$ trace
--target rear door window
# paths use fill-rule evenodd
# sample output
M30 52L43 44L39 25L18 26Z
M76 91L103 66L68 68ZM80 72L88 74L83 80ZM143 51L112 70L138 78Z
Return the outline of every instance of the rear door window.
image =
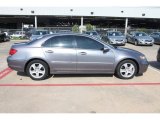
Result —
M65 36L56 36L49 39L41 46L46 47L53 47L68 48L74 48L74 42L75 44L74 39L74 37L72 36L67 35Z

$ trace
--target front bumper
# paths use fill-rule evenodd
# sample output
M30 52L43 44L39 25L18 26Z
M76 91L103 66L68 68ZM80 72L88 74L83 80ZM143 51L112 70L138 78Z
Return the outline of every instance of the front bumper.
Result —
M141 45L153 45L153 42L140 41L138 41L138 44Z
M147 71L149 64L147 60L144 60L143 62L142 60L139 66L139 70L138 74L142 74Z
M160 54L158 54L157 57L157 61L160 62Z
M110 44L119 45L124 45L125 43L125 41L110 41Z

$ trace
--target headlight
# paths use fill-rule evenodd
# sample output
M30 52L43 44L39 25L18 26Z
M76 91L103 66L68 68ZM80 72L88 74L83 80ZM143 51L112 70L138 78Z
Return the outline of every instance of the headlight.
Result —
M140 59L145 60L146 58L146 57L142 55L141 57L140 55Z

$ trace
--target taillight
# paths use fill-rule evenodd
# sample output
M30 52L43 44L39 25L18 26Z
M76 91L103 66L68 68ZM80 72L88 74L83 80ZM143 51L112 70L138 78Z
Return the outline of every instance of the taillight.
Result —
M18 51L16 49L10 49L9 55L13 55Z

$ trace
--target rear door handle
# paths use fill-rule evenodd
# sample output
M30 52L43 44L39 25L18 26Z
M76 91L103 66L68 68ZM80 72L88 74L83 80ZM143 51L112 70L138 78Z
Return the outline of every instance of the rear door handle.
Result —
M88 53L84 52L80 52L81 55L86 55Z
M46 50L48 51L44 51L47 53L55 53L51 50Z

